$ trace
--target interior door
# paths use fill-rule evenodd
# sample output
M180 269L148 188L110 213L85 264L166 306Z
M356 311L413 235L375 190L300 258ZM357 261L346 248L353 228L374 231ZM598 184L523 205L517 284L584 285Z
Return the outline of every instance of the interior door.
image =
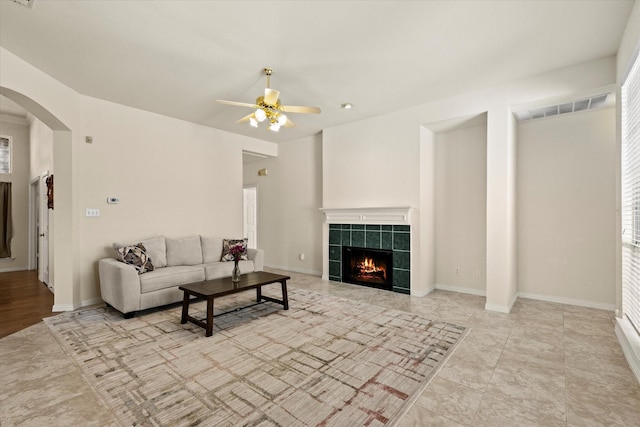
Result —
M257 187L247 187L243 188L243 206L244 236L248 238L248 247L250 248L257 249Z

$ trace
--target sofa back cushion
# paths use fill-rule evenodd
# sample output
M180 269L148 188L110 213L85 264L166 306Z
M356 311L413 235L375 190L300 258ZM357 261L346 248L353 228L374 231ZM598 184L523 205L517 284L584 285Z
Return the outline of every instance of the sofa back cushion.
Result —
M165 238L164 236L157 236L144 240L138 242L143 245L146 253L155 268L167 267L166 247ZM128 246L133 246L139 243L122 243L116 242L112 245L116 253L116 257L118 257L119 249Z
M188 265L197 265L203 263L202 251L200 239L200 236L197 235L178 239L166 238L167 258L167 266Z
M222 254L223 238L205 236L201 236L202 253L203 257L203 263L219 262L221 258Z
M153 263L156 268L167 267L166 247L165 236L158 236L150 239L142 240L141 242L144 246Z

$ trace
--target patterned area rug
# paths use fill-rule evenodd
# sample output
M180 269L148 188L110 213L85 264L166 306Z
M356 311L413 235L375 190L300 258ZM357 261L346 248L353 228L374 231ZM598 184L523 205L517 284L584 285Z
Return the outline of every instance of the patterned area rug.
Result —
M267 302L214 318L213 336L205 338L203 329L191 324L180 325L181 307L176 305L145 312L127 320L111 308L84 309L44 319L65 350L77 363L101 396L113 410L121 425L150 426L393 426L424 389L464 335L466 328L427 319L419 315L380 307L301 289L289 288L290 310L284 311L280 305ZM247 292L215 300L216 308L224 312L252 303L255 293ZM280 298L279 284L264 289L263 294ZM205 313L205 302L199 302L189 311Z

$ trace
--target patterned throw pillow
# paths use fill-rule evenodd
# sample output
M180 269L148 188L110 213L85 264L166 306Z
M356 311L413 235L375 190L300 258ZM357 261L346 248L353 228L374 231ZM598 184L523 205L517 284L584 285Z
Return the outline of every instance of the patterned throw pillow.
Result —
M133 266L138 272L139 275L154 270L151 258L149 257L145 248L140 242L138 244L116 248L117 258L120 261Z
M221 261L234 261L234 256L230 253L232 247L238 246L242 249L241 260L248 260L247 252L247 248L248 238L242 239L223 239L223 248L222 252Z

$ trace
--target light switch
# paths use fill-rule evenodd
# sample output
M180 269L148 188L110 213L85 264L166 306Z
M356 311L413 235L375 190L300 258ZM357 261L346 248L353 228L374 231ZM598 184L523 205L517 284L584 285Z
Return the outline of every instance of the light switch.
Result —
M95 209L87 208L86 211L86 217L99 217L100 215L100 209Z

